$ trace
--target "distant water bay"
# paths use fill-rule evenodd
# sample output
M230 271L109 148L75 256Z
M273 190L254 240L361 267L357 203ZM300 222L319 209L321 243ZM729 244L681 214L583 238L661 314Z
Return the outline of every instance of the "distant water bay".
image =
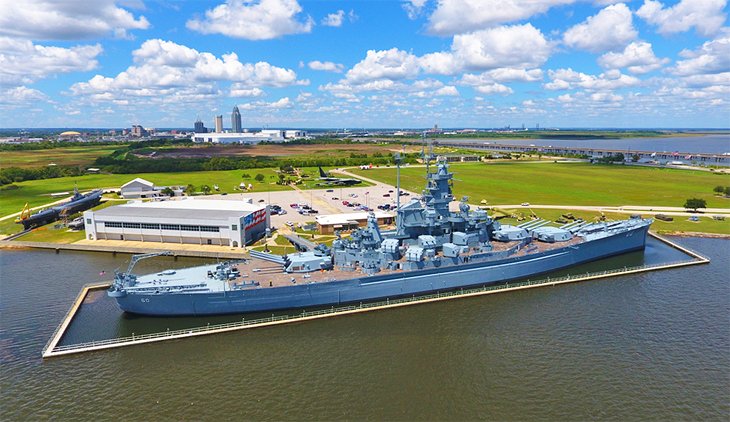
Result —
M480 139L466 138L460 139L452 138L448 141L462 141L483 143L487 142L511 145L530 145L564 147L603 148L629 151L633 150L663 152L707 153L714 154L730 153L730 134L715 134L711 135L686 136L642 138L600 139Z

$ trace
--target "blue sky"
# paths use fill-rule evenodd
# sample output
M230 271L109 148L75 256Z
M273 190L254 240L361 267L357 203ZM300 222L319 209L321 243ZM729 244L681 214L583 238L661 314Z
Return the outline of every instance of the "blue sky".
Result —
M150 127L190 127L198 116L210 127L216 114L223 114L227 127L232 106L240 107L245 127L411 128L426 127L499 127L503 126L580 127L730 127L730 29L727 25L728 0L412 0L408 1L284 0L151 1L133 0L0 0L0 127L128 127L134 123Z

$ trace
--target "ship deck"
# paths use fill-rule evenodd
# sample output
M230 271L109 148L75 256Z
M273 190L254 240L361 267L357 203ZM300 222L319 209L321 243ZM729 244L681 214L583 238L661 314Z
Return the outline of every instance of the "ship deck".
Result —
M288 273L283 271L283 267L254 257L245 263L236 264L242 276L229 280L226 289L266 288L288 286L298 284L319 283L339 280L343 280L367 276L358 269L354 271L346 271L339 269L317 271L306 273ZM566 242L549 243L534 241L528 246L510 256L517 257L544 252L568 246L574 246L583 242L583 238L575 237ZM493 252L499 252L508 250L519 244L518 240L511 242L492 242ZM410 272L402 270L383 269L376 275L384 275ZM249 285L240 286L240 283L254 279L259 282L259 286ZM404 262L406 258L402 257L398 262Z
M186 292L191 293L216 292L289 286L300 284L322 283L368 276L358 269L350 271L338 268L304 273L286 273L282 265L255 258L251 258L231 265L238 270L238 275L224 280L209 276L209 271L215 273L217 264L208 265L139 276L134 286L126 288L129 292L148 293L175 293ZM509 257L522 257L582 243L583 239L578 236L566 242L548 243L534 241ZM519 245L518 241L511 242L492 242L492 252L502 252ZM376 275L384 275L411 272L408 270L382 269ZM398 262L405 262L404 256ZM470 253L466 257L474 255Z

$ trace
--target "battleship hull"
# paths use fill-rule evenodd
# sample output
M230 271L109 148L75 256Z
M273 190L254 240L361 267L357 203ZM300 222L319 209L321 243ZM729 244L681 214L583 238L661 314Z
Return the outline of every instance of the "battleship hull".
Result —
M159 316L193 316L256 312L337 305L423 294L498 283L535 276L587 262L644 249L649 225L645 225L609 236L539 253L493 261L469 263L456 266L401 272L394 274L366 276L344 280L321 283L299 284L284 287L249 289L215 293L155 294L128 294L115 298L122 310L130 313Z

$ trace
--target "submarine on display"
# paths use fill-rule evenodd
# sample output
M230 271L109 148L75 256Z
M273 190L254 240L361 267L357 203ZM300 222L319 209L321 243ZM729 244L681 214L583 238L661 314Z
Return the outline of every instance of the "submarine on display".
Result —
M99 204L103 192L100 188L85 194L80 194L77 188L74 188L74 194L69 201L40 211L34 214L31 214L27 203L15 222L19 224L23 224L25 230L44 225L55 221L61 218L73 215L73 214L87 210Z

